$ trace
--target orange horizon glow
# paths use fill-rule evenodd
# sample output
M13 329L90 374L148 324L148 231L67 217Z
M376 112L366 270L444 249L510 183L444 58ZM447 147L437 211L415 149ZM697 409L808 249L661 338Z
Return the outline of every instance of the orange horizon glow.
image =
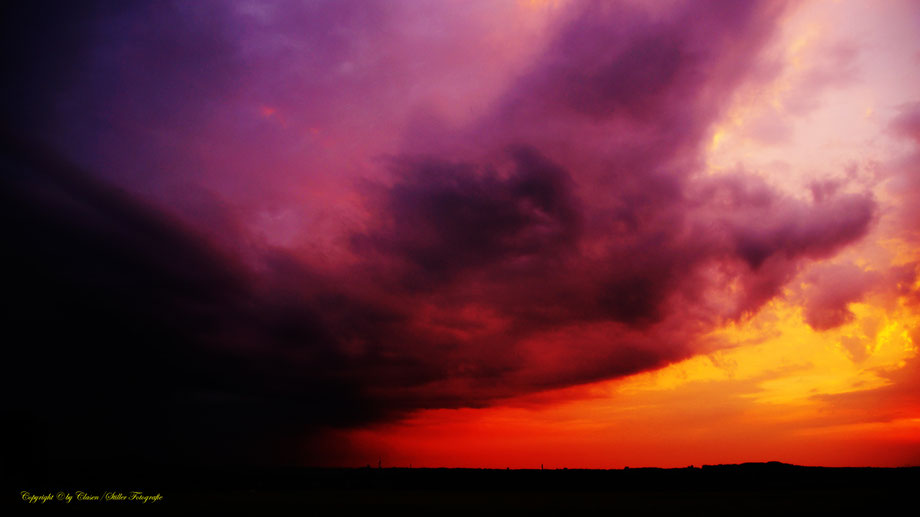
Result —
M819 333L801 322L799 310L782 303L773 303L752 320L716 331L739 342L764 334L763 324L782 332L759 342L698 356L655 370L620 379L511 399L496 407L424 410L399 423L350 432L347 439L369 458L380 456L386 466L489 468L566 468L681 467L692 465L774 461L803 465L896 467L920 464L920 405L878 405L871 395L894 386L889 374L918 366L917 347L906 329L915 328L920 318L902 309L891 315L865 304L854 308L861 316L834 332ZM872 318L881 318L866 359L854 363L851 352L840 346L839 338L862 333ZM356 456L352 466L364 465Z

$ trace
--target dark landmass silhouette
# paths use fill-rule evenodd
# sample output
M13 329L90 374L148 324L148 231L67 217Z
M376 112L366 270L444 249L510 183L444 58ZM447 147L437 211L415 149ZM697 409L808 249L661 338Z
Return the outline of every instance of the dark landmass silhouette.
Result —
M560 469L380 468L243 468L217 467L153 468L119 467L86 469L76 465L29 473L12 481L13 499L19 499L21 490L35 494L82 491L92 493L140 491L164 496L157 504L163 507L258 511L270 507L296 508L312 514L373 511L384 508L409 513L417 512L462 513L484 510L570 511L575 510L616 510L631 514L653 514L690 511L712 514L772 514L777 513L878 511L913 503L920 478L920 467L880 468L836 468L800 466L776 462L766 462L681 468ZM85 503L111 506L124 503Z

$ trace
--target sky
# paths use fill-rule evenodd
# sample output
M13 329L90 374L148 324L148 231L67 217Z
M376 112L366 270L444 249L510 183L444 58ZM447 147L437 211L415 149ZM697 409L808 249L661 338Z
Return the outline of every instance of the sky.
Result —
M4 62L9 63L0 112L5 293L4 424L26 445L9 457L27 464L109 461L183 464L557 468L667 467L760 461L832 466L920 466L920 5L909 0L705 1L243 1L22 3L2 7Z

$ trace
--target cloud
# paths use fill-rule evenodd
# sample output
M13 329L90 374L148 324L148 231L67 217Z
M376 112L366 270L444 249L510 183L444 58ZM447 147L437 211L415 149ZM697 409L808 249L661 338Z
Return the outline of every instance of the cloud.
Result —
M485 113L459 128L439 121L400 125L403 135L394 140L390 109L412 111L400 78L413 58L388 60L374 49L405 49L392 31L400 23L386 7L364 9L350 3L280 4L236 11L222 5L213 17L193 5L155 12L129 9L95 19L100 40L92 55L100 69L121 71L89 104L107 115L100 122L77 107L54 130L79 142L115 133L108 123L130 121L143 127L122 138L139 154L107 150L136 173L193 176L218 203L203 208L132 173L89 175L62 158L14 138L5 138L4 217L15 280L8 293L11 335L28 336L15 345L8 377L27 394L16 406L53 430L55 422L74 421L93 442L142 434L147 453L126 444L125 454L162 455L172 461L292 461L284 447L306 441L309 454L320 454L323 430L395 419L420 408L484 407L507 397L637 373L691 356L704 349L698 339L720 324L758 311L811 260L825 259L864 236L875 220L876 204L871 195L827 188L812 201L789 197L749 172L710 177L701 174L704 137L740 83L760 71L759 52L769 40L782 9L777 2L686 2L669 11L619 4L576 4L524 72L511 79ZM280 247L257 237L253 222L268 206L307 218L301 242ZM289 127L321 121L324 129L292 135L268 124L258 112L246 123L238 99L255 90L295 110L284 115ZM347 223L321 224L327 213L311 205L320 185L348 200ZM98 410L51 416L34 409L66 392L75 399L93 400ZM815 301L814 321L829 325L848 292ZM350 162L379 157L375 140L399 141L399 148L368 170ZM84 76L57 101L77 95L98 79ZM332 134L328 160L315 134ZM70 143L84 159L99 146ZM364 190L355 189L353 169L362 169ZM125 405L147 408L121 421Z
M398 181L383 194L381 215L386 221L371 234L354 236L353 244L357 252L378 252L397 256L411 264L413 277L407 280L422 286L447 280L471 268L498 265L507 261L532 259L543 260L562 251L573 244L577 235L580 215L571 192L573 182L567 173L532 149L519 148L511 151L514 169L507 178L500 178L494 170L478 170L474 165L442 162L433 157L397 160L393 165Z
M373 377L373 350L362 361L348 361L348 343L370 335L382 340L401 315L335 288L289 254L262 249L257 268L167 212L97 180L44 150L7 136L4 140L3 212L6 254L3 266L11 275L4 303L4 324L10 344L6 373L5 407L41 421L53 433L50 455L94 461L122 460L175 461L286 461L284 446L273 452L261 448L276 439L275 430L298 442L319 426L350 425L381 417L393 409L372 404L363 383L386 382ZM409 366L398 382L422 382ZM410 357L384 361L392 364L413 364Z
M880 175L884 193L892 198L889 211L892 222L891 237L903 242L910 249L920 241L920 232L917 228L916 222L920 216L920 211L915 200L920 193L920 183L917 173L920 168L920 103L912 102L898 107L896 116L888 123L888 133L907 145L905 151L890 160Z
M804 315L806 323L816 330L827 330L849 322L855 317L848 307L849 303L858 301L869 291L881 281L881 275L877 272L865 271L853 265L842 264L840 265L824 265L812 269L805 279L812 285L807 298Z
M920 105L915 103L900 107L900 112L892 122L891 126L894 132L904 137L912 139L920 145Z

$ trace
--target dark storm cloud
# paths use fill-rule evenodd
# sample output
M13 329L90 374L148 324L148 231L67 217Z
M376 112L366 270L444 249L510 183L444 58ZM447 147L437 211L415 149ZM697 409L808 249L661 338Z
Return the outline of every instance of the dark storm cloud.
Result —
M341 362L332 333L338 329L315 310L316 300L304 293L301 299L285 299L283 291L263 293L241 264L209 243L208 239L142 202L97 181L39 149L30 149L9 137L3 141L3 172L4 270L8 276L3 312L6 337L5 405L48 420L57 434L53 452L65 458L91 451L102 459L121 454L148 454L153 460L175 441L192 452L199 443L182 443L203 419L224 423L242 434L261 434L278 418L306 428L317 422L351 421L358 414L373 414L373 408L354 409L361 397L349 381L322 374ZM337 301L326 306L358 322L377 316L355 302ZM138 433L138 443L125 444L121 432ZM202 444L214 437L198 436ZM302 278L309 294L309 278Z
M491 266L512 260L532 258L542 260L560 253L573 244L577 235L579 214L571 190L572 180L566 172L528 147L511 150L515 167L508 178L502 178L492 169L477 170L473 165L439 161L435 158L401 159L394 163L398 182L385 193L381 214L388 224L372 235L357 235L353 240L355 248L362 252L378 251L397 255L413 265L411 283L424 287L447 280L467 269Z
M2 141L4 269L8 276L3 304L6 350L4 404L8 411L44 422L54 435L50 454L86 460L137 459L173 461L296 461L295 457L272 456L291 449L262 450L282 434L298 441L295 448L320 426L353 425L377 419L406 408L378 404L367 392L377 383L395 387L426 382L442 373L407 354L398 356L376 343L406 342L405 315L334 286L290 254L264 249L255 268L163 210L92 178L48 151L8 136ZM350 357L347 352L356 341L364 344L360 358Z

